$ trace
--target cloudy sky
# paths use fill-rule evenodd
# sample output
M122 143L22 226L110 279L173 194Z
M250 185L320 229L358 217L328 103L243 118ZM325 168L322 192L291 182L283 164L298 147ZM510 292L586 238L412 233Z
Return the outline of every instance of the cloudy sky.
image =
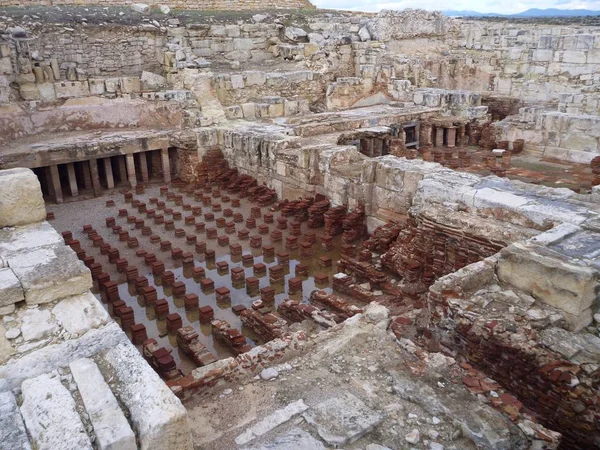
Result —
M378 11L382 9L390 9L419 8L431 10L467 10L483 12L492 12L508 14L517 13L533 8L585 9L600 10L600 0L506 0L502 2L491 0L455 0L451 2L441 2L437 0L311 0L313 4L321 8L367 11Z

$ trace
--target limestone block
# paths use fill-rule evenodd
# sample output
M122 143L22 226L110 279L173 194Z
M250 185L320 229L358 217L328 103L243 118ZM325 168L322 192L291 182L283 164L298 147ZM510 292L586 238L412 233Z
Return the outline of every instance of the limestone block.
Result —
M270 104L268 109L269 117L283 117L284 115L284 105L283 103L280 103L276 104Z
M18 168L0 171L0 228L8 226L15 226L27 224L44 220L46 213L40 185L37 177L30 169Z
M8 258L9 265L21 283L25 293L25 299L28 304L40 304L84 293L92 287L92 282L90 272L70 248L60 244L51 246L43 247L21 252Z
M255 103L245 103L241 105L241 106L243 114L243 117L247 119L252 119L256 117L256 107Z
M303 414L306 421L315 428L320 437L328 444L335 447L339 447L352 443L370 431L384 420L385 414L371 409L351 393L347 392L345 396L333 397L322 402Z
M60 343L43 347L33 352L27 354L4 365L0 365L0 378L6 382L0 384L0 392L20 387L23 380L66 366L76 359L92 356L102 350L128 341L128 337L120 328L116 322L112 322L103 328L90 330L78 339L70 339ZM2 341L5 331L0 324L0 362L2 359Z
M103 95L105 92L105 86L104 79L94 79L92 78L88 80L90 91L90 95Z
M600 48L593 48L595 49L590 49L587 54L587 63L590 64L600 64Z
M563 56L563 62L568 63L585 64L586 62L586 53L582 51L564 51Z
M287 406L274 412L257 423L250 427L237 437L234 441L239 445L243 445L265 434L279 426L287 422L295 416L304 412L309 408L302 399L301 399L287 405Z
M48 102L52 102L56 100L56 95L55 88L53 83L43 83L37 85L39 93L40 99Z
M537 62L551 62L553 59L553 51L548 49L536 49L538 50L533 50L532 59L532 61Z
M118 91L120 83L120 79L118 78L108 78L104 80L106 92L111 93L115 93Z
M166 78L160 75L152 73L153 72L143 71L141 77L141 81L143 85L144 90L148 90L155 91L163 89L167 86L167 82Z
M64 98L85 97L90 95L89 86L88 81L65 81L54 83L54 86L57 98Z
M290 116L294 116L298 114L299 110L298 103L297 101L284 100L284 114L286 117Z
M24 300L24 292L18 279L10 268L2 268L0 271L0 308L8 306Z
M229 119L239 119L244 118L242 107L236 105L225 108L226 117Z
M0 364L4 364L12 355L15 351L6 335L7 331L0 322ZM3 386L1 385L6 383L4 383L0 384L0 388Z
M241 50L245 51L252 50L254 46L254 42L253 39L245 38L236 38L234 39L233 40L233 45L235 50Z
M27 251L39 247L64 244L63 238L47 221L11 228L0 229L0 255L7 260L12 256L20 252ZM8 261L6 265L8 268Z
M240 26L238 25L226 25L225 28L225 32L226 36L231 37L239 37L241 34Z
M548 304L562 310L576 318L586 311L591 306L595 299L595 291L599 282L597 272L583 264L568 259L556 252L546 248L530 244L524 244L516 243L501 251L498 263L497 274L500 280L511 285Z
M57 320L66 331L71 334L81 335L91 329L100 327L110 322L110 317L105 309L91 292L86 292L84 294L64 299L53 308L52 312Z
M138 436L141 450L192 450L193 447L186 409L143 358L135 347L129 343L124 343L108 350L104 354L103 359L110 367L115 385L113 392L117 393L119 399L129 410L131 422Z
M31 101L40 100L40 93L37 84L20 84L19 87L19 92L22 99L27 101Z
M15 397L11 392L0 393L0 450L16 449L23 450L31 450L31 446L29 442L23 421Z
M35 341L52 335L59 329L49 310L26 309L21 316L22 323L21 330L23 337L26 341Z
M269 104L261 103L259 104L255 104L255 107L256 117L262 117L266 118L269 117Z
M305 44L304 45L304 55L305 57L309 57L317 53L320 49L319 45L315 43L307 43Z
M140 78L136 77L122 77L120 83L121 93L136 93L141 92L141 82Z
M40 450L54 450L59 449L85 450L93 448L77 411L75 403L69 392L62 384L58 378L45 374L38 377L24 381L22 387L23 403L21 407L21 412L30 436L36 448Z
M137 448L134 434L123 412L96 364L90 359L78 359L70 364L70 369L77 386L96 436L96 441L99 450L136 450Z
M13 71L12 67L11 58L9 57L4 57L0 58L0 75L11 75Z
M235 89L242 89L245 87L244 82L243 75L239 74L232 74L231 76L231 80L232 88Z

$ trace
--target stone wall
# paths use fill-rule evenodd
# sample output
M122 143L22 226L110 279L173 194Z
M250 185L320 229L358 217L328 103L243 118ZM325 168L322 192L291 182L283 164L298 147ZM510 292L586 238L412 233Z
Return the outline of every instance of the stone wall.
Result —
M315 8L308 0L279 0L266 4L262 1L254 0L211 0L207 1L191 0L149 0L143 3L154 6L165 5L174 8L180 8L202 10L258 10L270 8L277 9L294 9ZM122 6L131 2L124 2L121 0L83 0L76 3L69 0L0 0L0 6L24 6L48 5L57 6L78 4L76 5L89 6L95 5L106 6Z
M13 59L20 55L16 48L19 43L32 60L32 65L49 65L53 58L57 60L60 71L60 79L66 79L67 71L70 67L75 68L90 76L140 75L143 70L162 72L163 55L166 38L159 28L152 26L77 26L73 28L46 24L30 27L28 38L25 42L13 39L8 41L13 50ZM15 70L15 73L25 73L21 70Z
M543 157L570 161L585 164L590 164L591 160L600 154L600 116L573 114L551 111L547 111L543 108L526 107L521 108L517 116L511 116L502 121L494 123L493 127L496 131L498 140L509 140L524 139L526 151Z

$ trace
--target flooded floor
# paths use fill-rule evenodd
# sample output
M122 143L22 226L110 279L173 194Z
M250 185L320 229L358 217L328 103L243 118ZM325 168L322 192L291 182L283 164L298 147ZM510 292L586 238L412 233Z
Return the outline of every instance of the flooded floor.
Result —
M168 200L164 188L161 196L160 185L146 185L143 193L133 193L133 199L126 201L123 193L117 192L100 197L56 205L49 205L48 210L54 212L55 218L51 223L60 232L71 231L74 239L79 240L87 256L92 256L118 285L120 297L134 311L135 323L145 324L148 338L155 338L159 345L171 350L178 367L185 375L197 366L178 348L175 335L167 332L166 320L155 318L154 307L146 307L142 296L137 296L133 282L127 282L126 275L118 271L115 264L108 263L108 255L103 255L83 230L84 225L91 225L110 247L119 249L120 258L125 258L129 265L137 268L139 276L145 276L157 292L157 297L166 299L169 305L169 313L178 313L182 318L183 326L190 325L198 332L201 342L219 359L233 356L229 349L213 339L211 324L200 324L198 311L185 311L183 296L174 296L170 286L164 287L160 276L153 276L151 269L135 252L142 249L155 254L158 260L164 262L166 270L174 273L175 280L185 283L186 293L198 294L200 307L207 305L213 307L215 319L226 320L233 327L241 330L252 346L263 342L242 324L240 318L231 310L234 305L243 305L250 308L253 301L260 299L260 292L249 296L244 282L232 282L231 270L237 267L244 268L245 277L258 277L260 289L270 285L268 268L278 264L278 253L289 253L289 264L283 264L286 281L273 285L276 291L274 309L283 301L289 298L307 303L311 292L316 289L322 289L330 293L332 277L336 272L336 262L340 257L341 235L334 238L332 250L326 251L321 244L322 228L314 230L317 240L312 246L313 256L301 257L300 248L292 250L286 248L286 237L290 236L292 217L288 218L287 229L282 230L282 240L274 242L269 234L277 228L277 219L282 213L273 212L273 223L264 223L264 214L271 212L269 207L260 208L260 218L256 218L256 228L249 228L249 238L239 239L238 231L247 227L246 219L251 218L251 209L259 206L242 197L238 208L231 205L238 197L222 191L220 195L205 192L204 196L211 196L211 206L203 205L187 187L174 184L168 186L169 192L182 196L184 201ZM194 279L193 267L204 267L206 277L214 280L214 288L227 287L231 294L231 302L217 302L215 291L203 293L198 278ZM157 215L163 213L165 220L174 220L173 229L167 230L164 224L159 224L132 205L131 200L146 203L147 209L155 209ZM194 254L194 262L184 267L181 260L173 260L170 249L161 250L160 242L169 240L172 246ZM303 277L302 292L288 294L288 280L294 276L299 263L308 267L308 277ZM128 241L122 241L105 222L108 217L113 217L117 225L139 240L139 248L128 248ZM220 217L232 222L232 216L223 216L226 209L243 214L243 221L235 223L235 232L217 227L216 223ZM187 243L186 236L195 235L198 242L206 242L206 247L215 251L215 260L205 261L205 254L195 252L195 243ZM194 225L204 221L206 229L216 228L218 236L229 236L229 244L220 246L216 237L209 239L206 233L198 231ZM229 245L237 243L242 245L242 255L253 254L253 261L244 263L241 255L231 256ZM151 233L144 235L141 228L128 220L128 216L135 216L151 228ZM268 270L262 275L255 274L253 264L264 263ZM111 314L113 309L102 297L96 284L93 291ZM262 236L261 248L252 248L249 240L254 236ZM273 245L275 256L264 257L262 246ZM322 255L332 259L332 267L322 267L319 260ZM322 284L315 281L315 274L326 274L330 280ZM166 203L162 211L149 201L152 197ZM299 244L309 229L305 221L301 226L302 235L297 236ZM192 216L192 208L196 208L195 223L185 223L185 216ZM228 264L228 270L219 270L216 265L222 261ZM268 226L268 232L259 235L259 225ZM150 235L160 236L160 240L152 244ZM185 235L176 237L176 229L185 230ZM127 209L127 216L119 216L119 209ZM214 213L214 219L205 219L205 213ZM215 202L221 205L220 211L214 211ZM115 206L106 206L108 200L114 200ZM223 202L223 196L229 196L230 200Z

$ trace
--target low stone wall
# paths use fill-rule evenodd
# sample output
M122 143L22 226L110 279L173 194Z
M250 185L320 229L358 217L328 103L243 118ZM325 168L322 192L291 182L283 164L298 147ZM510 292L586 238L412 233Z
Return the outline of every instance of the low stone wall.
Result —
M215 10L219 11L232 10L262 10L270 8L279 9L313 9L314 7L309 0L287 0L283 1L279 0L266 4L262 1L254 0L210 0L206 1L192 0L148 0L143 3L154 6L165 5L174 8L178 8L200 10ZM76 2L69 0L0 0L0 6L21 6L25 7L29 6L46 5L56 6L69 5L94 6L92 5L107 6L120 6L135 3L129 0L125 2L121 0L81 0Z

